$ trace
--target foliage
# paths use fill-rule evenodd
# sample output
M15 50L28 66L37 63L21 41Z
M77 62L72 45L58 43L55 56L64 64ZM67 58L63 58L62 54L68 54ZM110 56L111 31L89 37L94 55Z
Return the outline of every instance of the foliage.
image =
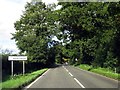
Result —
M63 52L64 55L69 57L71 60L69 61L73 63L70 64L73 64L78 63L79 64L83 63L92 65L95 67L108 67L114 70L114 68L118 68L120 66L116 64L118 64L119 56L117 52L119 52L118 48L119 42L118 36L119 32L118 27L119 27L118 22L119 24L119 9L118 11L120 5L118 1L118 3L113 3L103 2L105 3L99 2L79 2L81 3L75 2L69 2L67 3L59 2L59 5L62 5L62 8L59 10L60 14L59 20L62 27L61 30L63 32L68 32L68 36L70 40L69 44L69 48L68 48L65 50L64 51L72 52L71 56L69 55L67 55ZM64 47L68 46L68 42L65 43ZM76 63L75 59L76 57L78 60ZM64 34L62 39L67 39L65 38L64 38Z
M49 15L52 11L54 7L54 5L46 6L45 3L40 2L36 2L32 1L31 3L27 3L26 8L25 6L25 11L21 17L20 20L15 22L15 25L16 31L13 35L13 39L17 40L16 41L16 43L18 47L21 51L21 53L27 52L26 53L27 57L28 55L28 60L31 62L35 62L39 63L48 64L50 61L49 57L51 57L49 52L51 52L48 50L50 50L48 46L48 43L51 42L51 33L53 32L49 30L52 30L48 28L51 28L47 26L52 23L52 19L50 23L49 19ZM54 64L54 59L51 63L53 62Z
M13 39L15 39L18 47L21 51L22 52L26 52L26 53L29 57L30 62L38 62L49 65L51 63L55 63L55 61L59 62L60 63L68 62L71 64L77 64L75 65L84 64L88 64L93 66L94 67L103 67L110 68L114 70L114 68L117 68L117 72L120 72L119 69L120 66L118 61L120 58L119 48L120 46L120 33L119 29L120 19L120 13L119 11L120 7L120 3L118 2L112 3L114 2L60 2L57 4L62 6L61 9L56 10L56 5L54 4L48 5L48 6L41 2L31 2L26 5L24 14L22 15L20 20L15 23L16 32L17 33L13 34ZM52 39L57 36L58 40L58 41Z

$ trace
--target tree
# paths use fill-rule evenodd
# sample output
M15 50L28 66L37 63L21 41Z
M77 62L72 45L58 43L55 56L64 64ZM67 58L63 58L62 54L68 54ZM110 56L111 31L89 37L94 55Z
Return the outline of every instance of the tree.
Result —
M120 29L119 31L120 25L119 27L120 21L120 11L119 13L120 6L120 2L115 2L117 3L110 3L109 6L108 11L110 15L111 16L113 21L114 21L114 24L116 32L113 40L112 48L113 56L117 58L116 61L117 63L113 66L117 67L117 71L120 72L120 62L119 64L120 56L120 52L119 54L120 50L117 48L120 48Z
M46 64L48 64L46 63L50 61L46 61L51 59L48 59L49 49L48 44L51 40L51 32L53 31L50 31L49 27L48 27L50 23L49 18L49 16L52 11L54 7L54 5L52 6L53 5L49 6L46 6L45 3L40 2L36 2L32 1L31 3L27 3L26 7L25 5L25 10L19 21L16 21L15 23L15 27L16 31L13 35L13 39L15 39L17 45L21 52L22 53L26 52L26 55L27 53L29 59L27 60L34 62ZM52 23L52 20L51 21Z
M81 63L93 65L95 67L99 66L102 67L109 67L113 68L114 67L118 68L119 65L115 65L117 64L120 57L118 48L120 46L119 43L120 42L119 35L120 37L119 26L120 22L119 21L119 9L120 5L119 3L97 2L91 3L93 2L60 2L57 4L62 6L62 8L58 10L55 10L56 5L52 4L47 6L44 3L40 2L31 2L26 5L26 10L23 15L22 15L20 20L15 23L16 33L14 34L13 35L18 47L21 51L22 52L26 52L30 59L31 60L36 62L40 62L46 64L52 62L52 63L56 61L55 58L59 58L58 62L63 63L68 59L71 64L83 64ZM57 37L59 39L58 42L52 40L53 37Z
M110 65L109 63L106 62L111 62L111 69L112 67L117 67L115 66L115 63L117 63L116 56L114 55L114 53L120 52L117 49L115 49L114 44L115 46L117 45L119 47L118 45L119 45L118 42L119 39L117 38L117 42L116 42L117 44L115 44L116 39L115 38L118 37L118 34L115 33L120 32L117 30L116 25L117 24L117 27L119 27L119 25L118 25L119 22L116 20L119 19L119 14L118 15L119 3L116 4L116 3L107 3L107 2L102 2L91 3L91 2L83 2L83 3L77 3L77 2L69 2L69 3L63 3L63 2L60 2L59 5L62 5L62 7L59 12L60 12L60 18L59 20L62 27L61 27L61 31L64 32L67 31L69 32L67 37L69 37L70 41L70 44L73 44L70 47L75 54L72 55L72 56L77 57L77 56L75 55L76 53L80 53L78 54L79 55L78 58L80 59L78 60L78 64L80 64L80 63L93 64L93 66L100 66L100 67L109 67ZM115 13L117 13L117 19L115 19L115 16L116 14ZM77 51L74 51L75 48L77 48ZM63 39L67 39L63 37ZM113 10L112 12L110 10ZM114 13L115 15L113 16ZM113 20L115 19L116 21ZM65 34L63 33L64 36ZM112 56L110 57L111 54ZM116 10L114 11L114 9ZM111 15L110 13L112 13ZM115 50L117 50L116 52Z

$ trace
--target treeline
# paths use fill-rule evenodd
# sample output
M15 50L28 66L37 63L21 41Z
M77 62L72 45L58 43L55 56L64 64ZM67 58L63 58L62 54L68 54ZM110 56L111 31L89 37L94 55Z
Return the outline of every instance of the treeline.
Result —
M21 51L21 53L26 53L27 56L29 56L29 61L32 62L40 62L46 65L51 65L55 63L56 62L61 63L68 62L71 64L75 64L77 65L82 64L86 64L93 65L93 67L103 67L113 69L117 68L117 72L120 72L120 66L119 62L120 58L120 29L119 31L120 25L120 3L118 2L64 2L59 2L58 5L62 5L60 9L56 10L57 5L54 4L48 5L43 4L45 3L32 1L31 3L27 3L25 10L19 21L16 21L15 24L16 31L13 35L13 39L15 39L18 47ZM56 36L59 40L60 41L54 40L52 39Z

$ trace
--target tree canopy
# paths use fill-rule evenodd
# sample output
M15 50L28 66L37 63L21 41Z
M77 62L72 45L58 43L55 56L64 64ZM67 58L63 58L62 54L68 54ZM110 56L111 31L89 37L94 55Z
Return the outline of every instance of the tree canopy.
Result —
M60 2L57 4L62 6L61 8L56 10L57 5L53 4L47 5L44 4L46 3L38 2L30 2L32 3L27 3L25 10L23 14L20 19L21 20L16 21L15 24L16 31L13 35L13 39L15 39L18 47L21 51L21 53L26 52L30 59L30 61L40 62L45 64L48 63L55 63L55 60L60 63L68 62L71 64L79 64L83 63L92 65L95 67L99 66L101 67L105 67L113 69L115 66L115 68L119 68L120 66L118 62L120 58L120 32L119 28L120 20L120 13L119 11L120 7L120 3L118 2L64 2ZM58 40L53 40L54 37L57 37Z

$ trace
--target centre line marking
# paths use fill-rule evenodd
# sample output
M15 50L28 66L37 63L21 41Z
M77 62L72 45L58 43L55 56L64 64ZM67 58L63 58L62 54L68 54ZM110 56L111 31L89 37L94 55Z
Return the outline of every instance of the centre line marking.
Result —
M63 67L67 72L69 72L64 66Z
M82 88L86 88L75 78L74 79ZM69 74L69 75L73 77L73 76L63 65L63 67Z
M72 76L73 78L73 76L69 71L70 76Z
M68 72L69 72L67 69L65 70Z
M86 88L75 78L74 79L82 88Z

